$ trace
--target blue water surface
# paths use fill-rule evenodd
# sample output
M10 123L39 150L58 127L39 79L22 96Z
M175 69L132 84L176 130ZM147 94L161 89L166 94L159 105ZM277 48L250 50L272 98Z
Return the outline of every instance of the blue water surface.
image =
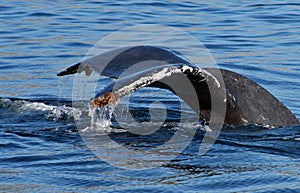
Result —
M198 151L203 135L200 130L195 136L191 143L184 152L170 162L162 166L149 169L133 170L114 166L98 158L87 146L79 135L74 119L74 110L71 106L72 100L73 76L58 78L56 74L68 66L81 60L93 45L106 36L121 29L141 24L159 24L178 28L194 36L208 49L220 67L240 73L257 82L269 91L291 110L300 119L300 59L300 4L296 1L215 1L134 1L17 1L0 2L0 155L0 192L7 192L300 192L300 129L299 125L288 127L271 129L255 126L247 126L239 128L225 128L210 151L200 157ZM138 147L150 147L154 142L147 136L140 142L127 132L112 136L126 144L132 144ZM173 100L178 100L172 96L158 96L149 94L145 101L169 100L168 105L172 109ZM136 114L143 116L144 111L141 107Z

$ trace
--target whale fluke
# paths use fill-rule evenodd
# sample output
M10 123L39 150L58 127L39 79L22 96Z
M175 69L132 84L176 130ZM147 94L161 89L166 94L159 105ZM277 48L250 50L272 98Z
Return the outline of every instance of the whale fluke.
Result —
M159 47L147 46L137 46L133 47L123 47L112 50L89 58L82 61L71 66L57 74L59 76L69 75L77 73L90 71L91 69L99 73L100 71L100 75L106 76L112 78L120 78L121 74L134 65L141 62L148 61L156 61L155 63L151 63L149 67L161 66L165 64L182 63L188 64L191 66L195 66L188 62L177 53L176 54L164 48ZM148 66L144 66L140 69L135 68L136 72L144 69Z
M300 123L294 114L268 91L253 81L237 73L228 70L213 68L205 68L201 69L187 61L177 53L171 51L160 47L146 46L138 46L134 47L119 48L106 53L95 56L72 66L63 71L57 75L61 76L84 71L88 74L93 70L101 75L110 77L116 79L113 83L102 90L90 101L91 105L101 107L110 103L116 104L120 97L131 93L143 87L157 87L167 89L171 91L183 99L191 108L197 112L202 120L209 122L212 113L222 116L222 112L212 108L212 98L217 99L217 105L226 105L226 111L224 123L230 125L237 126L251 124L256 124L264 126L279 127L292 125ZM129 74L127 71L134 65L146 61L150 61L151 66L132 68ZM184 80L188 80L192 89L188 89L184 84ZM191 90L195 90L194 94ZM219 85L224 84L224 87ZM193 96L196 96L196 101Z
M78 63L74 65L73 65L57 74L57 76L62 76L78 73L80 73L79 68L81 64L82 63Z

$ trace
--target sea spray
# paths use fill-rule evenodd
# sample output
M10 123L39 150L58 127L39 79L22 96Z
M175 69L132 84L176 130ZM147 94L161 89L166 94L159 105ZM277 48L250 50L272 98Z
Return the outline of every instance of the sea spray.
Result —
M101 108L99 107L89 107L89 115L91 118L91 120L90 129L110 132L111 130L111 119L113 115L112 115L115 108L115 106L113 105L108 105Z

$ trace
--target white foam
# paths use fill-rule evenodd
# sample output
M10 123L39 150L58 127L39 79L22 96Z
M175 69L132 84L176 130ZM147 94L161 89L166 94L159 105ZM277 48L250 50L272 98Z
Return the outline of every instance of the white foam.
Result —
M102 108L96 107L98 108L89 107L89 115L91 118L91 123L90 127L88 127L82 130L82 132L85 132L89 130L93 130L110 132L111 130L111 122L112 114L114 110L114 106L112 105L108 105Z
M18 101L13 101L9 99L5 99L7 100L2 100L2 104L3 104L7 107L9 107L19 112L20 113L27 113L33 111L38 111L44 113L44 116L48 119L54 120L54 121L62 119L66 119L66 120L70 119L74 119L76 120L80 119L81 114L81 110L71 107L69 107L65 105L60 106L48 105L42 102L31 102L22 100Z
M32 110L47 111L51 111L55 110L55 106L49 105L43 104L45 103L37 102L25 102L21 107L20 109L25 111Z

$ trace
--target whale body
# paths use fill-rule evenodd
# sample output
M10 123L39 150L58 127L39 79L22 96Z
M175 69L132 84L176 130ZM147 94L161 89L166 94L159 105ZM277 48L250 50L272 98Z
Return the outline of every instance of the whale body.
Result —
M127 95L143 87L157 87L170 90L181 98L194 110L198 113L200 118L208 123L211 121L211 115L220 115L220 121L224 121L225 124L235 126L254 124L265 126L280 127L298 124L300 123L294 114L274 96L257 83L242 75L228 70L216 68L200 68L189 62L180 54L162 47L148 46L121 47L120 48L94 56L69 67L56 75L61 76L84 72L88 75L94 71L101 75L116 79L113 83L102 90L90 101L92 105L101 107L111 103L116 104L121 96ZM189 89L183 82L188 79L190 85ZM218 110L220 106L224 106L226 111Z

